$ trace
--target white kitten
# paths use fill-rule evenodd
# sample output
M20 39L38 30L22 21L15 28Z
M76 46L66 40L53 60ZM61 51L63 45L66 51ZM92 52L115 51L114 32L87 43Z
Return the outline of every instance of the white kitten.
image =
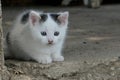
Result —
M66 32L68 24L68 18L69 14L68 12L52 13L45 13L33 11L27 11L29 12L25 12L20 15L15 22L14 25L13 29L8 33L6 39L10 53L6 53L5 56L6 57L13 57L18 59L29 60L36 60L37 62L45 64L50 63L53 61L64 61L64 58L61 53L62 49L62 48L66 34Z

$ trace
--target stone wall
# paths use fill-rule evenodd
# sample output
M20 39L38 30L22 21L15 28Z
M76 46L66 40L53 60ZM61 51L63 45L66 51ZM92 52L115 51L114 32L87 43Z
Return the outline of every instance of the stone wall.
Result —
M1 4L1 0L0 1L0 80L4 80L3 79L4 74L3 76L4 70L4 63L3 50L3 37L2 24L2 13Z

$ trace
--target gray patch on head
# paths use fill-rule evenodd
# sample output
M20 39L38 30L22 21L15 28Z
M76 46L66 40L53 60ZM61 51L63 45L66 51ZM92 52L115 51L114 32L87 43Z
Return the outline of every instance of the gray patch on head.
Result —
M59 24L62 23L58 20L58 16L61 14L50 14L51 18L56 22Z
M46 21L48 17L47 14L40 14L41 20L40 18L40 22L45 22Z
M27 12L23 15L21 19L21 23L25 24L28 20L30 11Z

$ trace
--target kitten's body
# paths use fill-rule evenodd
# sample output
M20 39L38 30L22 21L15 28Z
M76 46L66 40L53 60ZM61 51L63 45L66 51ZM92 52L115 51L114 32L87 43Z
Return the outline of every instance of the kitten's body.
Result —
M12 57L20 59L29 60L35 60L40 63L46 64L47 63L51 63L53 61L63 61L64 59L64 58L61 54L62 49L62 45L63 45L66 34L67 27L68 23L68 12L58 13L53 13L55 14L49 13L45 13L33 11L28 11L30 12L25 12L19 16L15 23L14 27L13 28L10 32L8 36L7 35L7 40L8 48L10 52L5 54L6 57Z

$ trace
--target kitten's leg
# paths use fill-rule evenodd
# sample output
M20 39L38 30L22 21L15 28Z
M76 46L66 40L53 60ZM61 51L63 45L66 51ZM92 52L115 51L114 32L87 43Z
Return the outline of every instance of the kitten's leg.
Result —
M34 59L38 62L43 64L47 64L52 62L52 60L50 56L50 55L41 54L39 55L34 56Z
M52 54L52 57L53 61L64 61L64 57L62 56L60 51L57 52Z
M64 58L61 53L63 46L62 48L63 44L63 40L62 42L55 46L55 47L52 54L51 55L53 61L64 61Z

